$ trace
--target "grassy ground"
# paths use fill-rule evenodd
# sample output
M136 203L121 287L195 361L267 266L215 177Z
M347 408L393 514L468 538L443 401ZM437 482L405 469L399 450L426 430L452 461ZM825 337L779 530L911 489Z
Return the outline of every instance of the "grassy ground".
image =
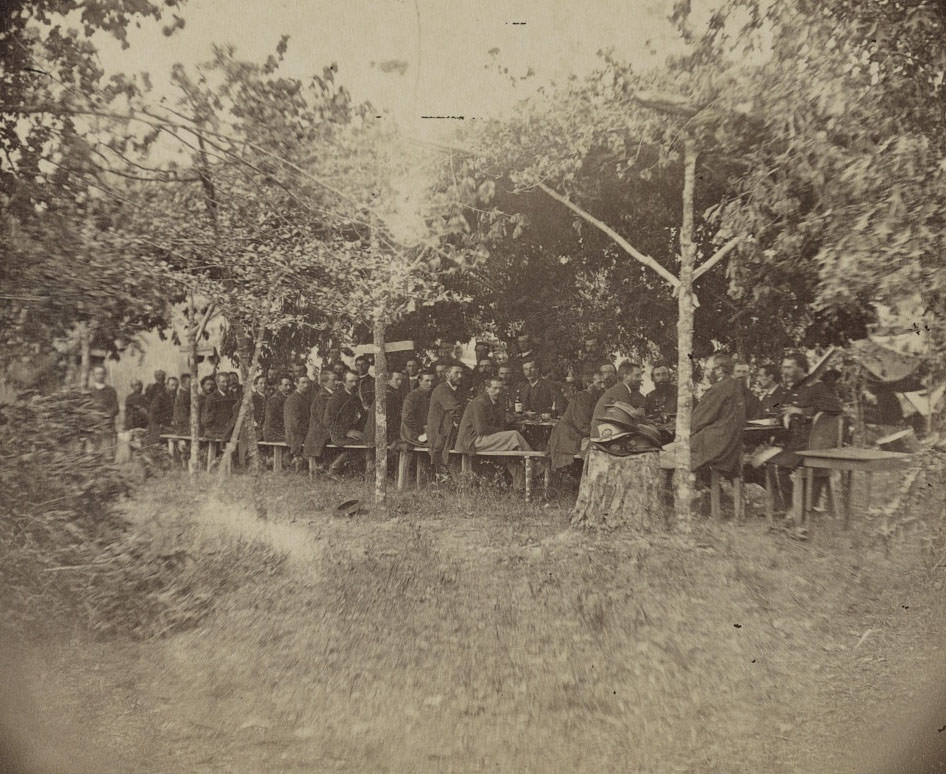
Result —
M195 496L185 477L172 476L150 484L127 509L136 522L168 530L185 519L193 552L257 540L288 556L284 564L216 600L214 614L197 629L156 641L91 642L80 635L34 648L20 665L37 706L57 709L30 722L31 733L70 753L66 770L113 771L192 772L695 772L882 771L906 733L915 756L946 722L924 709L943 698L944 571L937 554L941 515L921 503L905 527L894 531L859 513L850 532L823 516L807 544L768 532L758 517L742 525L701 523L695 539L570 531L567 499L528 507L488 488L445 488L393 497L388 512L335 517L333 506L365 491L355 481L318 485L290 475L265 479L270 519L261 524L248 506L248 481L237 477L221 492L208 478ZM892 493L898 480L893 474L874 489Z

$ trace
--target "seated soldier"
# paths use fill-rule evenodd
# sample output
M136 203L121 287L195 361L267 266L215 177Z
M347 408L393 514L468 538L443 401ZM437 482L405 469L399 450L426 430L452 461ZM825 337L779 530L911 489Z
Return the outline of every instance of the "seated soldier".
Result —
M264 417L263 432L263 441L277 443L286 441L284 418L284 411L286 399L293 389L291 379L287 376L280 376L278 383L277 392L267 400Z
M342 389L333 393L326 406L325 423L328 427L333 445L341 447L364 443L365 439L363 430L366 417L365 410L357 393L360 376L349 370L345 375ZM345 450L329 465L329 473L335 474L340 472L353 457L351 451Z
M371 362L367 355L359 355L355 360L355 368L358 378L356 393L362 404L363 409L366 411L372 406L375 396L376 389L375 384L375 378L369 373Z
M257 437L261 439L262 430L265 419L265 409L268 398L267 391L266 376L260 375L253 380L253 392L252 396L253 406L253 419L257 432Z
M439 480L443 480L448 474L449 453L455 439L464 404L464 397L460 389L463 373L459 365L453 365L446 370L445 381L434 388L431 394L426 427L432 467Z
M820 413L838 417L843 410L837 396L824 382L808 376L808 361L803 353L791 352L784 355L781 367L783 382L787 386L782 408L783 423L788 431L788 438L781 453L771 459L770 463L775 465L783 507L787 505L788 496L792 489L791 473L801 464L801 459L795 452L809 448L809 442L813 418ZM817 502L825 478L815 476L813 490L813 501Z
M618 401L630 404L638 411L638 417L642 418L645 413L645 399L640 390L643 379L643 371L640 365L625 359L621 364L617 372L621 381L606 389L598 400L592 416L599 416L603 415L605 407ZM606 381L610 375L613 366L607 364L600 370ZM592 434L596 436L598 429L593 419L592 424Z
M404 370L405 378L404 389L405 395L419 386L419 378L421 370L418 358L412 356L406 361Z
M529 357L522 360L522 370L524 377L524 381L520 383L517 389L517 402L522 404L523 411L539 414L545 413L554 414L563 407L564 401L560 391L550 380L540 377L539 365L535 357Z
M472 378L471 397L474 397L484 391L488 380L494 376L492 361L487 357L478 361L477 366Z
M733 362L731 357L724 353L718 353L713 356L709 378L712 384L694 408L691 423L691 470L696 471L703 469L715 470L732 477L741 471L742 461L742 435L746 420L745 407L745 384L733 376Z
M517 400L516 375L514 367L506 362L498 366L498 376L503 386L503 390L501 396L507 417L507 423L512 421L515 417L515 404Z
M609 361L605 361L597 368L602 377L604 390L606 390L617 384L618 380L617 370L613 363Z
M654 390L647 394L645 398L645 412L647 417L663 422L668 417L676 414L677 398L677 386L671 382L669 367L663 364L656 364L652 370L652 380L654 384Z
M136 379L131 382L131 388L132 392L126 397L125 403L124 430L141 429L146 429L149 424L149 408L145 401L143 390L143 384L140 380Z
M427 441L426 426L431 396L434 384L434 374L428 370L422 372L419 377L418 387L409 392L402 405L401 417L400 436L402 440L412 446L423 446Z
M389 448L400 439L401 411L403 400L401 389L404 381L404 376L400 371L394 370L389 373L389 378L385 389L386 403L386 443ZM376 407L374 402L368 411L364 431L366 443L372 446L376 444L376 412Z
M149 435L153 436L152 440L156 442L161 434L169 433L173 430L174 404L178 389L178 379L172 376L165 380L165 389L157 393L152 401L149 411Z
M760 410L762 416L777 414L781 417L781 409L785 399L786 391L780 383L780 370L774 363L763 363L760 367L757 379L760 390Z
M552 470L567 467L573 463L575 456L586 450L591 431L591 424L593 412L598 400L603 393L603 374L590 369L582 372L582 382L589 384L585 389L578 391L568 405L560 420L552 430L548 448Z
M321 468L321 464L325 445L330 440L331 434L325 419L325 415L328 403L335 391L335 372L324 367L319 374L319 387L315 392L310 407L308 428L304 444L304 454L308 458L317 460L317 467Z
M231 423L232 415L232 399L221 392L213 376L207 376L201 382L204 392L200 418L201 422L202 433L205 437L217 440L224 440Z
M517 430L505 430L505 416L500 397L502 390L502 382L497 378L491 378L487 383L486 391L471 401L464 410L459 426L455 449L465 454L494 451L512 451L519 450L530 451L531 447L526 440ZM523 488L525 483L523 468L516 460L510 460L507 467L513 479L514 488Z
M283 412L285 437L292 459L293 466L298 469L301 464L303 447L308 429L308 425L311 402L309 398L310 392L310 383L308 377L301 373L297 372L294 391L285 398Z
M750 365L745 362L739 361L734 364L734 376L743 386L746 405L746 419L759 419L762 415L761 403L751 389L751 382L752 378Z
M446 374L449 366L445 363L439 361L432 365L434 371L436 384L440 384L446 381ZM462 370L461 372L461 379L462 377Z
M191 395L191 376L188 372L180 375L180 386L174 400L173 419L173 428L175 433L181 435L190 435Z
M145 404L150 407L150 404L158 393L164 390L164 385L166 378L166 371L159 369L154 372L154 377L155 381L144 390Z

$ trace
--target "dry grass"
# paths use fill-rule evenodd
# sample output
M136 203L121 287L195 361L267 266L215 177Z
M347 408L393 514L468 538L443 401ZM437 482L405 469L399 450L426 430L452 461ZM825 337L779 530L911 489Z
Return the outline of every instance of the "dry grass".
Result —
M849 533L824 517L807 545L767 532L762 523L702 525L695 539L578 532L567 529L567 501L528 507L488 487L444 488L392 497L388 510L346 518L332 515L335 504L369 492L354 480L330 485L288 475L266 479L270 522L258 523L247 506L249 481L234 477L223 492L207 479L196 502L178 477L154 484L128 513L141 525L163 532L185 514L202 552L248 543L269 545L289 560L282 573L266 572L216 598L214 616L199 629L129 649L92 647L70 666L66 687L38 677L40 696L88 712L80 732L93 738L122 733L113 747L116 771L560 772L822 771L867 770L851 758L855 743L886 727L880 710L908 696L941 647L943 567L936 567L930 547L944 527L936 513L882 538L863 514ZM115 675L95 685L86 678L100 661Z

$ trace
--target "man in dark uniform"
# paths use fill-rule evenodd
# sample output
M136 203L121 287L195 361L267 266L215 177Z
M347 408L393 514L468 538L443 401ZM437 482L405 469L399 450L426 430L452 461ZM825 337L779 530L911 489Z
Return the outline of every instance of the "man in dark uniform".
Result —
M232 410L233 402L232 397L224 394L217 386L216 379L212 376L206 376L201 383L204 390L204 399L202 404L200 416L203 436L217 440L226 440L226 436L232 427Z
M640 365L625 359L621 364L618 370L619 382L605 390L595 405L593 416L601 416L605 407L617 401L628 403L639 411L638 417L643 418L645 411L645 399L640 389L643 379L643 371ZM591 429L592 435L596 435L598 431L597 425L593 420ZM607 371L602 370L603 374L607 375Z
M419 386L420 364L416 357L410 357L405 364L405 382L404 387L405 391L405 395L415 389Z
M165 371L159 369L154 372L154 377L155 381L144 390L145 403L148 407L159 392L164 391L164 384L166 379L166 375Z
M254 378L252 399L253 405L253 420L255 424L258 439L262 440L261 436L265 415L266 404L268 397L266 391L266 376L260 375Z
M98 440L99 449L107 454L113 454L116 435L115 421L119 411L119 406L117 394L114 388L105 383L106 372L104 366L95 366L92 370L89 391L90 398L96 407L106 415L102 423Z
M449 453L455 438L462 412L463 404L460 388L463 376L462 368L458 365L454 365L447 368L445 381L435 387L431 395L427 421L427 432L432 464L436 475L442 480L447 474L447 466L449 459Z
M189 373L182 373L180 379L180 386L174 399L173 420L173 428L175 433L181 435L190 435L191 399L191 377Z
M559 390L551 381L540 376L539 364L533 356L523 359L521 364L524 380L517 386L516 402L522 404L524 412L545 413L555 413L563 408L564 400Z
M365 355L359 355L355 360L355 365L358 381L356 392L364 410L368 411L373 404L376 391L375 378L369 374L370 366L370 359Z
M751 382L752 378L750 364L740 361L735 363L734 368L734 377L743 384L744 391L744 395L746 406L746 419L759 419L763 414L760 401L751 389Z
M337 446L344 446L363 443L365 439L363 429L366 417L365 410L357 393L360 376L350 371L345 374L342 390L335 391L327 404L325 414L325 423L328 427L332 443ZM352 456L350 451L345 450L329 465L329 472L334 474L339 473Z
M492 361L487 357L479 360L471 381L472 384L470 392L471 397L481 394L484 391L487 381L495 376Z
M148 406L145 402L143 391L143 385L141 381L136 379L131 382L131 388L132 392L126 397L125 403L124 430L141 429L147 429L149 422L149 415Z
M423 446L427 441L426 427L431 396L434 384L434 374L430 370L422 372L419 376L418 387L409 392L402 405L400 433L401 439L412 446Z
M709 377L712 384L693 410L691 426L691 470L696 471L713 469L732 477L742 469L742 435L746 420L745 385L733 376L733 360L728 354L718 353L713 356Z
M780 491L785 499L792 490L791 473L800 465L801 459L795 452L808 448L813 418L820 413L836 416L841 414L842 408L838 397L828 386L818 379L808 377L809 366L806 356L798 351L784 354L781 367L783 383L786 387L782 410L783 423L788 431L788 438L781 453L771 459L771 463L776 465ZM814 477L813 499L817 502L819 491L825 480L820 477Z
M153 441L157 442L159 436L163 433L168 433L173 429L174 404L178 389L178 380L173 376L165 380L165 389L156 394L149 408L149 431Z
M577 392L566 408L560 420L552 430L548 447L551 464L553 471L573 464L575 456L583 451L591 432L591 422L595 406L603 391L603 376L592 369L582 372L582 381L588 384L586 388Z
M270 397L266 404L263 427L263 440L269 442L282 442L286 440L285 435L284 414L285 402L288 396L292 391L292 381L287 375L279 378L277 393Z
M325 414L328 403L335 391L335 372L323 368L319 376L319 387L314 396L310 406L308 430L306 436L304 446L304 453L307 458L315 458L320 465L325 445L329 441L331 434L325 420Z
M785 401L786 391L779 382L780 376L780 368L773 363L764 363L760 366L757 379L760 390L760 411L763 416L775 414L781 415L781 409Z
M389 378L385 390L386 404L386 442L389 447L398 440L400 436L401 413L403 401L402 387L404 382L404 374L397 370L389 371ZM366 420L364 431L367 445L375 445L375 404L371 403Z
M671 382L669 367L662 363L654 366L652 370L652 380L655 388L645 396L645 412L648 417L662 421L666 417L676 414L677 400L677 386Z
M286 397L284 404L284 426L286 441L291 455L294 468L298 469L302 459L302 452L308 428L308 424L311 406L311 402L308 397L310 384L307 375L301 374L296 377L294 392Z

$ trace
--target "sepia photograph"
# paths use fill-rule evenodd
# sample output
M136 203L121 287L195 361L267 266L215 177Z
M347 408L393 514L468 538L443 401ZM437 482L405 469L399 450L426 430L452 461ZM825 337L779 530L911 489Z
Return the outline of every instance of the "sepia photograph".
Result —
M411 774L946 774L946 0L15 0L3 1L0 19L0 774L264 773Z

